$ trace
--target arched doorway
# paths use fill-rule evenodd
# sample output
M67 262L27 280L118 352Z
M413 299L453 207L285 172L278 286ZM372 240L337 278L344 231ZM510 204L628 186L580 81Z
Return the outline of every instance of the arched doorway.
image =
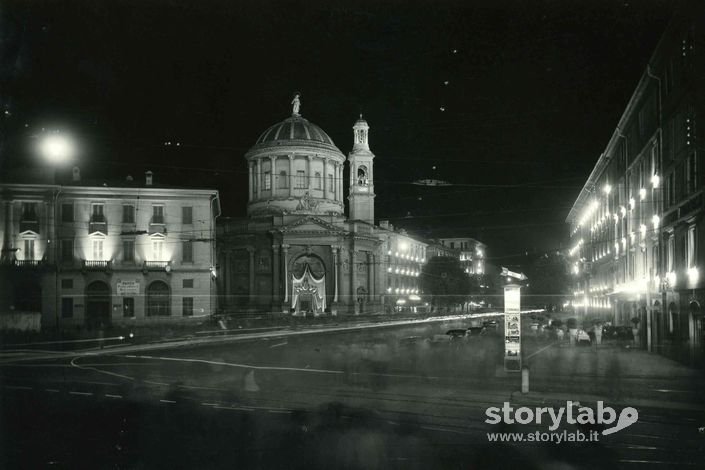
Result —
M147 288L146 293L146 308L147 316L166 316L170 315L170 305L171 301L170 294L170 288L164 281L153 281Z
M703 348L705 341L703 327L703 313L700 304L696 301L691 301L689 305L689 322L690 344L691 364L702 364L705 357L705 351Z
M87 328L91 329L109 326L111 321L111 314L110 310L111 296L110 288L108 284L102 281L92 281L86 288L85 294L86 300L86 315L85 320Z
M292 262L290 270L291 274L291 310L294 315L320 315L324 313L327 307L326 284L326 271L324 263L318 256L311 254L305 254L298 257Z

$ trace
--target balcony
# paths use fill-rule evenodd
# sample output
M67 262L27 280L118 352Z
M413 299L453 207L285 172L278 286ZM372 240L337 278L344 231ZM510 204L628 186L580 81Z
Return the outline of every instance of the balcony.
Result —
M112 271L112 260L82 260L82 271L86 272L87 271L103 271L108 273Z
M21 220L20 223L20 233L23 233L29 231L39 234L40 233L39 222L40 221L34 220Z
M16 267L22 269L37 269L46 266L46 262L43 260L23 260L11 259L3 263L3 264Z
M168 273L171 271L171 261L145 261L143 265L143 270L145 273L149 271L164 271Z
M166 226L164 222L164 217L153 217L149 224L148 230L149 234L153 234L157 233L162 234L166 234L167 232Z

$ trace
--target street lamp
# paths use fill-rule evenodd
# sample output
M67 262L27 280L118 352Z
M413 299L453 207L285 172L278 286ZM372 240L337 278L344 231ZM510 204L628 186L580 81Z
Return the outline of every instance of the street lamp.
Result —
M75 146L72 140L67 136L58 132L53 132L42 137L39 144L39 149L42 156L51 164L62 164L70 161L75 152Z
M54 167L54 183L57 184L57 167L71 161L76 151L76 146L70 137L57 131L41 136L38 147L42 158ZM55 319L56 327L60 332L59 297L59 278L58 273L59 253L58 232L59 234L58 221L58 200L62 187L58 186L53 198L53 240L48 240L48 244L53 242L53 259L56 267L55 274Z

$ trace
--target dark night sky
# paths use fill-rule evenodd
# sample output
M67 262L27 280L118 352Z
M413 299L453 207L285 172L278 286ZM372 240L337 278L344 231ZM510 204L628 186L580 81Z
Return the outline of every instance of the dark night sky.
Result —
M292 91L302 91L302 115L322 127L345 154L351 149L353 122L361 111L371 126L370 142L375 155L376 215L427 236L454 234L476 236L490 245L491 255L502 259L527 250L557 248L566 238L565 216L612 132L674 8L673 1L486 1L449 2L229 1L145 0L133 1L10 2L0 13L0 103L11 114L3 116L1 157L4 168L23 166L34 160L27 143L43 126L70 129L84 143L78 161L85 174L104 178L152 169L160 182L213 186L221 190L225 215L244 215L247 194L244 154L264 129L289 115ZM454 185L432 188L408 184L419 178L440 178ZM181 146L164 147L164 141L181 142Z

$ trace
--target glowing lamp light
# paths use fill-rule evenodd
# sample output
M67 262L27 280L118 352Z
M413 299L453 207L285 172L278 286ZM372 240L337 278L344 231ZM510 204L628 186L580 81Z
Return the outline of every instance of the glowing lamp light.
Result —
M623 237L621 240L623 248L626 249L627 242L626 237Z
M667 272L666 278L668 282L671 287L675 286L677 279L676 273L674 272L669 272L668 274Z
M646 198L646 190L645 188L641 188L639 191L640 199L643 200Z
M407 242L400 242L399 247L399 248L401 251L405 251L407 250L409 246Z
M74 146L70 139L66 136L58 133L54 133L43 138L40 143L40 150L43 156L52 163L58 164L69 161L75 150Z
M654 188L658 188L660 183L660 177L657 175L659 174L654 174L651 178L651 182Z
M387 290L388 293L391 293L392 289L391 287L388 287Z
M635 200L632 196L629 201L630 210L633 210L635 207Z
M691 267L693 268L688 269L687 273L688 277L690 283L697 283L699 278L699 272L697 268L695 267Z
M646 233L646 225L642 224L640 226L640 230L642 237L645 237Z
M612 189L611 185L607 184L604 185L603 190L605 194L609 195Z
M655 229L659 227L660 221L660 217L657 215L653 215L652 220L653 225Z
M625 217L626 216L626 212L627 212L625 207L624 206L620 206L620 210L622 217Z

